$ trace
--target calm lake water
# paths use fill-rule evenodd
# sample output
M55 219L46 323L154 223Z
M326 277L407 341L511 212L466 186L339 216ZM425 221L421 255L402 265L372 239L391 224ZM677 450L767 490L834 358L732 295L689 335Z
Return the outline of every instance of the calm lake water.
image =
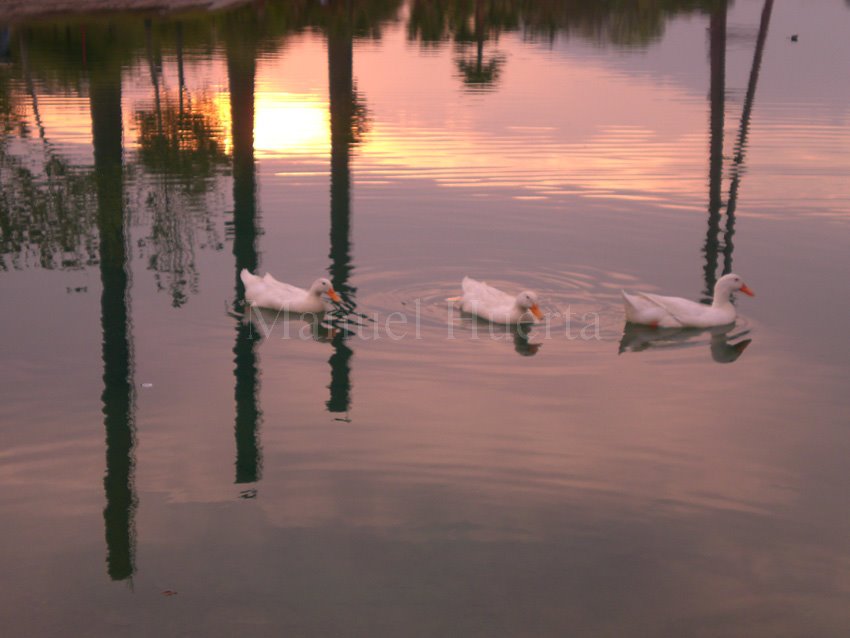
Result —
M850 339L850 5L842 0L620 3L367 1L321 2L262 3L213 14L55 18L0 28L0 291L4 310L0 315L0 617L7 636L847 636L850 631ZM736 326L712 332L624 331L621 288L707 299L716 277L733 267L758 295L739 299ZM240 268L257 269L301 286L328 275L352 312L322 325L243 313ZM512 291L535 289L550 320L526 334L492 330L448 309L466 274Z

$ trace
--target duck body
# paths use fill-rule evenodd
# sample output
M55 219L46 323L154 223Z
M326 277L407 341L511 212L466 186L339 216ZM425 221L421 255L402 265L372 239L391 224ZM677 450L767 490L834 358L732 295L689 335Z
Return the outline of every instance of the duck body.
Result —
M731 324L735 322L737 314L735 307L731 302L731 293L739 291L754 297L753 292L749 289L739 276L731 273L720 278L715 285L713 301L710 306L686 299L640 292L632 294L622 291L626 318L628 322L662 328L707 328Z
M322 278L316 280L308 290L279 281L268 273L261 277L250 273L247 269L243 269L239 274L245 288L245 299L254 306L280 311L303 314L313 313L314 314L323 313L333 308L321 295L326 294L335 301L340 301L329 280Z
M526 290L515 297L487 284L465 276L462 282L463 295L460 299L462 311L493 323L511 325L534 322L535 318L540 319L544 316L538 307L536 294Z
M705 328L730 324L736 320L736 311L730 302L718 308L681 298L644 293L629 294L623 291L625 306L626 318L629 322L663 328L680 328L684 327Z

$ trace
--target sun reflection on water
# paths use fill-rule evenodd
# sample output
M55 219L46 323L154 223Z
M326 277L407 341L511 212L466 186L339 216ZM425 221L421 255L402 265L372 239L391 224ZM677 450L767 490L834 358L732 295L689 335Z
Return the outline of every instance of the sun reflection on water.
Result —
M255 150L259 156L293 155L314 155L326 156L330 147L330 127L327 101L317 95L274 92L257 92L254 130L255 140Z

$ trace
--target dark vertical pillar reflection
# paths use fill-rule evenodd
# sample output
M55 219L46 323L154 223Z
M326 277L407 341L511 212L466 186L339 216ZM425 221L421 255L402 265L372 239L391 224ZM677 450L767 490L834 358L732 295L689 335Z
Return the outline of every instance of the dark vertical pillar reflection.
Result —
M348 281L352 269L350 255L350 192L351 188L350 173L350 154L353 141L353 132L355 109L355 98L353 80L353 43L349 28L335 30L331 29L328 38L330 118L331 130L331 185L330 189L331 203L330 257L331 261L330 273L333 286L348 301L346 294L351 292Z
M716 281L719 249L718 237L722 204L722 186L725 97L725 68L727 5L725 1L717 5L710 17L709 35L710 81L710 134L709 167L708 227L704 249L705 260L704 271L705 288L704 293L706 300L711 299Z
M330 197L331 220L330 239L330 277L334 288L353 309L354 304L353 295L355 291L348 282L352 270L350 238L351 198L350 153L354 140L356 101L353 79L353 40L351 25L350 3L346 3L346 15L338 21L332 21L328 31L329 92L331 129L331 174ZM343 413L348 411L351 403L350 360L354 352L346 345L347 333L343 330L336 334L333 340L334 352L328 361L331 369L330 396L325 405L330 412Z
M331 371L331 381L328 387L330 394L326 406L329 412L336 413L345 413L349 411L351 404L350 360L354 353L346 343L348 336L343 330L334 335L332 343L334 351L329 360Z
M184 107L185 79L183 56L183 27L182 22L178 21L176 25L176 53L178 70L179 106L179 113L182 118Z
M134 571L134 515L136 500L133 483L135 438L131 339L130 335L128 258L123 193L121 85L120 67L114 66L91 77L90 102L93 136L99 241L100 273L102 286L101 310L103 376L104 387L102 397L106 442L106 471L104 481L106 504L104 512L108 575L115 581L130 578Z
M733 241L736 208L749 127L764 48L774 0L765 0L761 16L759 30L744 103L742 111L741 120L732 163L732 174L729 193L723 251L724 256L723 273L726 274L732 271Z
M475 28L476 50L476 68L479 74L482 72L483 66L484 29L483 25L482 6L481 0L476 0L475 5L475 16L474 20Z
M249 43L233 40L228 42L226 52L231 106L233 170L233 193L234 209L231 227L235 262L235 305L244 298L244 288L238 273L244 268L254 272L258 266L256 183L254 152L254 92L256 65L256 48ZM236 406L235 429L236 448L235 483L254 483L260 479L262 462L259 439L259 426L261 414L258 404L259 381L258 376L258 364L250 324L241 322L237 324L234 352L235 400Z

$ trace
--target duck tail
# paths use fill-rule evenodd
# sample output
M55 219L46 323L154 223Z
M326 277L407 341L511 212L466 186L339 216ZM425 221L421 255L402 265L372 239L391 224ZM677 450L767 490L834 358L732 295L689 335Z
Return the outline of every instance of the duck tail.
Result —
M636 310L636 306L634 302L634 297L630 295L624 290L621 289L621 295L624 302L624 306L625 314L627 321L634 321L634 314Z

